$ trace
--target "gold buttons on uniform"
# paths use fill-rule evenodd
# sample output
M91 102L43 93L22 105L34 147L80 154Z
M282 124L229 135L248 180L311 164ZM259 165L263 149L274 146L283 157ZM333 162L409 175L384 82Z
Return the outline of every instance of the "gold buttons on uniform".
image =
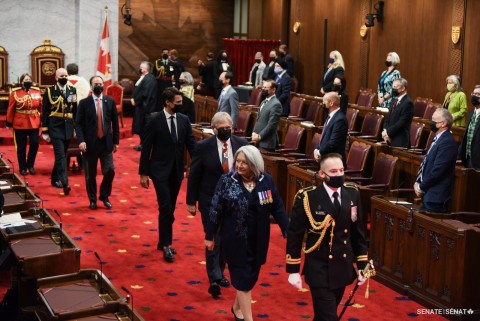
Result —
M329 257L329 259L333 259L333 255L330 254Z
M345 254L343 254L343 257L346 258L348 256Z
M347 242L348 241L344 240L344 244L347 244Z
M346 235L348 233L348 229L345 229L344 232Z

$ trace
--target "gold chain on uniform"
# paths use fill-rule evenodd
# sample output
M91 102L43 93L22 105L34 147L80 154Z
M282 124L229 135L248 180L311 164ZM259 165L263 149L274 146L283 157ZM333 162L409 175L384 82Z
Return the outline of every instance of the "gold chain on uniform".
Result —
M308 249L307 250L304 246L303 250L306 254L310 253L319 247L326 233L327 229L331 226L332 228L330 234L330 252L331 252L333 241L335 221L331 215L327 214L324 220L320 222L315 221L311 212L307 193L304 193L304 197L303 202L305 212L309 220L311 227L313 228L309 230L313 233L319 233L320 235L317 241L313 246Z
M29 107L32 106L32 98L30 94L28 94L21 98L18 97L16 92L14 92L14 98L17 104L16 104L15 108L17 109L21 109L25 107Z

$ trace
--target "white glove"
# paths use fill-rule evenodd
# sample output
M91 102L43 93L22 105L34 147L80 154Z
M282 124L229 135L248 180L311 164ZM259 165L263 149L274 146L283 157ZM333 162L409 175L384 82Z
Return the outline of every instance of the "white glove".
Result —
M358 285L360 286L364 284L367 280L367 279L363 274L361 270L359 270L358 273Z
M50 142L51 140L49 135L47 134L42 134L42 137L45 141Z
M302 289L302 282L301 275L298 273L291 273L288 278L288 282L292 285L298 289Z

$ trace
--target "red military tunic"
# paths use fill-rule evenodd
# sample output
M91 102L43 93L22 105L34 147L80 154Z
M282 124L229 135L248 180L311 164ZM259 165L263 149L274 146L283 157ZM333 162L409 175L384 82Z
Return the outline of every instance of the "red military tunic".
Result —
M15 129L35 129L40 128L41 118L40 116L42 107L42 96L39 88L35 87L30 88L29 92L26 92L23 87L12 89L9 100L8 111L7 109L6 125Z

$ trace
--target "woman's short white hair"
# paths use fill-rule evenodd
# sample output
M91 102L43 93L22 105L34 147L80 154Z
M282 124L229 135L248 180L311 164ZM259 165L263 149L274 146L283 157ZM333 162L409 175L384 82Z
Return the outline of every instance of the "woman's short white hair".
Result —
M447 84L449 80L454 84L455 84L458 91L462 91L461 83L460 81L460 77L457 75L451 75L446 78L446 82Z
M236 162L237 157L239 153L243 153L245 157L247 164L257 179L264 170L264 161L262 156L260 152L255 146L249 145L245 145L238 149L234 156L234 162Z
M181 75L185 77L186 83L188 85L193 85L194 81L193 76L188 72L182 72Z

